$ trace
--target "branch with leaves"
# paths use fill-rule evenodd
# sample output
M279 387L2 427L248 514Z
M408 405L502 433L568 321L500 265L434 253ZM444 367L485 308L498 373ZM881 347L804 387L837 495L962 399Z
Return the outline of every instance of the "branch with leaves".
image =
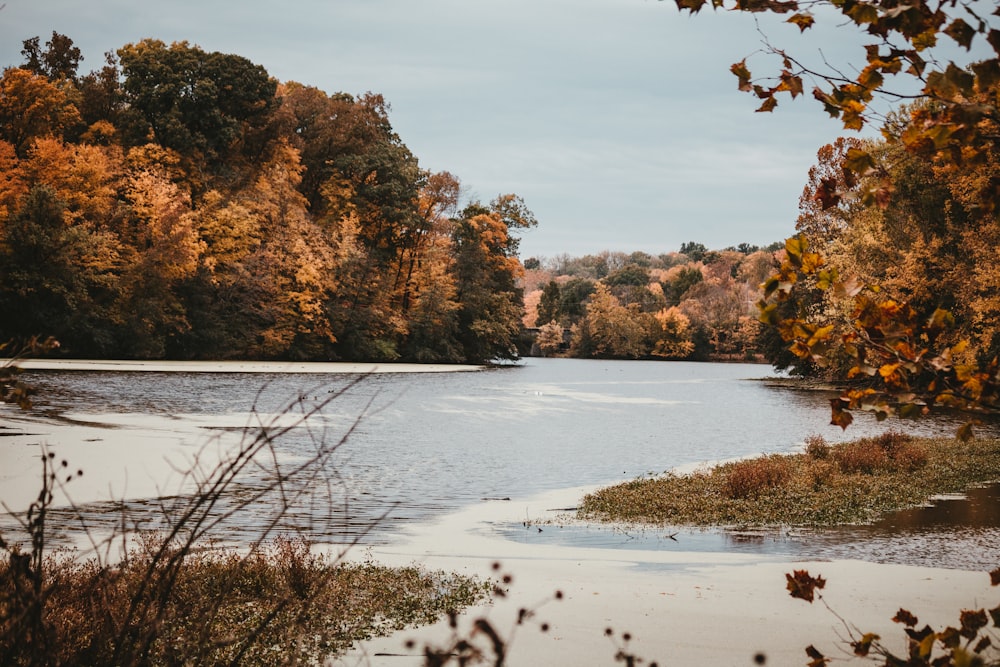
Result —
M841 120L845 129L856 130L880 120L884 137L904 144L907 150L946 165L983 162L1000 138L1000 109L996 92L1000 79L1000 27L996 25L1000 11L994 4L969 0L899 2L890 0L674 0L680 10L695 14L705 7L752 13L789 14L787 22L798 27L801 33L814 28L819 14L840 14L844 20L836 28L856 27L871 37L864 46L864 63L852 74L824 59L824 70L804 65L802 60L764 38L764 53L779 59L778 73L756 79L744 58L729 69L738 78L738 88L762 100L757 112L773 112L784 93L793 99L805 93L807 80L815 83L811 94L831 117ZM926 103L902 126L895 125L890 117L877 112L876 97L893 101L920 100ZM989 47L993 56L963 65L936 59L935 48L949 42L971 54L973 47ZM856 179L871 173L874 164L870 156L859 148L844 164L845 174ZM983 192L982 205L992 212L1000 199L1000 189L995 186ZM885 200L892 190L888 183L872 182L868 196ZM831 184L829 199L837 196Z
M928 625L918 629L918 617L901 607L891 621L903 625L906 638L906 653L898 656L884 644L880 635L873 633L862 633L851 626L831 609L818 591L826 587L826 580L821 576L811 576L807 570L796 570L786 575L787 587L791 597L805 600L811 604L817 598L838 618L847 631L847 641L854 656L865 658L878 657L885 666L948 667L963 665L998 665L1000 661L995 643L996 628L1000 628L1000 606L992 609L962 610L959 616L959 627L950 626L937 632ZM811 645L805 649L811 667L823 667L832 661ZM1000 585L1000 568L989 573L992 586Z
M795 355L821 366L829 363L833 342L849 356L851 365L846 377L859 383L831 401L833 424L846 428L853 420L851 410L871 411L881 421L892 415L912 419L925 415L935 406L968 412L971 418L958 431L959 438L968 439L978 416L985 414L1000 414L1000 381L997 358L983 366L961 359L967 343L962 341L952 344L944 334L954 325L954 318L949 311L938 307L929 318L923 319L907 303L888 298L878 286L865 285L852 278L842 278L836 268L828 267L820 253L811 251L804 235L786 240L786 257L775 274L763 284L764 296L758 305L761 322L775 327ZM800 307L792 316L781 315L779 305L793 299L793 287L806 284L809 289L830 293L837 299L850 300L852 307L848 323L816 322L811 313Z

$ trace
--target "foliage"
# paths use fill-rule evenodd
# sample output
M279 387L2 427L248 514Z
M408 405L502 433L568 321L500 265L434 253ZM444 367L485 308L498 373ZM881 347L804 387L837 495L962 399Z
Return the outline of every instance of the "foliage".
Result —
M891 1L857 2L755 2L716 0L675 0L680 10L696 13L706 5L745 12L790 15L786 21L805 33L823 19L839 26L857 26L868 38L863 47L865 64L855 68L856 75L847 74L847 69L825 60L822 67L812 67L794 55L765 41L764 52L780 62L780 73L768 79L755 80L745 59L731 67L740 89L762 100L758 111L769 112L776 108L780 94L795 98L804 93L807 80L816 84L811 93L831 117L839 118L846 129L857 130L874 121L883 120L883 133L916 155L931 158L946 166L981 163L996 147L996 125L1000 120L994 89L1000 81L1000 34L988 6L973 2L934 3L922 0L903 5ZM919 99L926 101L900 126L878 111L878 99L900 100ZM943 39L972 54L974 47L989 46L976 54L992 51L990 56L964 66L937 56L935 49ZM876 169L869 153L854 146L842 164L848 182ZM884 201L892 192L891 180L872 181L863 194L866 199ZM819 195L827 205L841 197L836 178L825 178ZM979 193L982 205L992 211L999 193L993 188ZM919 91L911 92L905 84L906 80L915 83Z
M564 331L563 327L553 320L540 328L536 342L539 348L545 356L557 353L562 348L564 340Z
M80 53L69 38L55 32L43 48L36 37L24 41L25 64L4 69L0 81L0 312L19 314L0 320L0 338L25 341L44 332L62 340L61 353L78 357L179 358L351 359L478 363L516 356L522 306L517 233L538 224L522 198L503 194L486 205L474 201L459 211L460 180L449 172L427 173L393 130L387 102L379 95L331 94L293 82L277 83L263 68L238 55L209 52L183 42L168 44L152 39L122 46L99 70L79 76Z
M784 486L791 477L791 467L789 459L781 455L772 455L734 463L730 468L726 477L723 490L726 497L732 499L743 499L757 496L771 489Z
M686 255L672 253L654 257L645 253L607 253L579 258L564 256L533 271L526 301L535 304L533 325L542 326L553 320L576 332L570 356L631 358L756 360L760 354L761 329L753 306L760 284L777 263L770 250L752 250L750 244L740 244L747 252L734 250L695 252L706 263L690 261ZM583 276L602 275L599 281Z
M814 437L807 453L769 456L725 464L684 476L668 473L657 477L641 478L599 490L585 497L579 512L581 518L622 522L681 525L764 526L789 525L829 525L872 522L883 513L919 504L937 494L965 491L969 486L994 480L1000 468L1000 441L982 439L963 444L952 439L915 439L893 431L878 437L830 446Z
M847 378L871 378L876 386L851 388L832 401L832 422L845 428L852 422L851 409L871 410L881 420L893 413L905 418L914 418L926 413L935 405L978 413L996 411L1000 397L996 359L980 366L962 356L968 342L949 340L948 333L954 322L951 312L939 307L924 318L909 304L886 297L878 286L867 286L854 279L841 279L836 269L827 268L821 255L811 251L805 236L788 239L786 246L787 256L778 273L765 283L765 299L760 302L761 320L775 326L797 356L821 365L828 361L832 343L839 338L840 348L851 360ZM838 337L835 323L816 322L809 312L799 311L793 318L779 315L778 302L790 299L795 285L806 282L813 289L828 292L851 303L849 318ZM958 432L965 440L971 435L972 421Z
M846 634L846 642L852 654L857 657L877 660L887 667L906 665L916 667L959 667L967 665L987 666L1000 664L1000 653L994 641L997 631L990 628L1000 628L1000 606L992 609L961 610L957 626L949 626L937 632L928 625L918 629L919 620L911 611L900 608L891 621L903 626L905 637L905 653L898 654L885 645L878 634L863 632L841 620ZM791 597L804 600L812 604L817 598L836 616L819 591L826 587L826 581L821 575L814 576L804 569L786 575L787 585ZM832 662L812 645L805 650L813 667L822 667ZM991 586L1000 585L1000 568L989 573Z
M994 25L996 13L975 2L935 3L920 1L903 5L893 2L726 2L722 0L676 0L679 9L696 13L705 5L755 13L789 14L787 21L804 33L822 19L860 28L868 37L863 49L865 65L846 75L847 69L824 59L822 67L813 67L765 39L764 53L780 61L780 72L770 80L754 79L745 60L731 66L740 88L763 101L758 111L773 111L782 93L794 98L804 92L806 80L814 81L813 95L846 129L858 130L875 121L881 121L883 142L842 141L821 153L821 169L811 172L800 225L803 234L786 242L787 258L778 273L766 283L761 319L775 326L799 358L832 368L833 375L872 379L871 386L850 390L833 404L833 423L847 427L852 409L872 410L881 419L891 413L913 417L936 405L976 412L997 411L996 317L993 260L981 261L993 251L1000 189L996 188L1000 81L1000 30ZM885 271L881 276L854 275L839 261L831 262L828 242L839 238L889 255L874 262ZM778 307L797 287L800 294L814 289L826 294L792 313ZM968 65L937 57L936 47L945 40L970 54ZM914 102L901 110L879 113L878 99ZM949 333L955 319L974 329L972 338ZM894 248L903 248L902 273L891 268ZM901 79L915 84L913 92L894 84ZM868 224L867 231L848 236L850 230ZM969 438L972 421L959 434Z

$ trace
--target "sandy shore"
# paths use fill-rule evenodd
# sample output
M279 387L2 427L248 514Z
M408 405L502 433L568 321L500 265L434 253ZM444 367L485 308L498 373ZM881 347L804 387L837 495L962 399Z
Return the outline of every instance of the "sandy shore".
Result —
M468 365L392 363L309 362L249 361L141 361L119 360L78 360L74 359L44 360L27 359L18 361L17 365L26 370L116 371L239 373L300 373L323 374L347 373L351 374L394 373L464 372L482 370L482 366ZM10 360L0 359L0 364Z
M587 489L573 489L521 502L490 502L465 510L431 525L415 527L403 544L364 553L387 564L418 563L430 568L491 577L495 561L513 577L509 597L462 615L461 627L467 629L476 618L485 617L506 636L511 636L507 665L612 665L624 631L632 634L628 649L643 660L664 665L753 665L758 652L766 656L768 665L806 665L805 648L812 644L829 657L849 658L848 629L836 614L849 623L851 629L881 634L887 646L903 649L902 628L890 620L902 606L939 630L957 623L960 609L994 608L1000 601L1000 590L990 587L987 573L846 561L828 562L791 562L748 555L576 548L517 543L490 536L488 527L497 522L519 522L526 516L552 518L551 508L575 504ZM445 646L451 632L445 622L366 643L338 665L419 666L422 646ZM828 580L822 600L810 604L787 595L785 573L801 568ZM535 620L518 628L516 620L519 608L538 609ZM563 592L562 601L551 599L556 590ZM539 631L541 621L549 624L548 632ZM614 639L605 635L606 628L614 629ZM543 530L559 529L542 523Z

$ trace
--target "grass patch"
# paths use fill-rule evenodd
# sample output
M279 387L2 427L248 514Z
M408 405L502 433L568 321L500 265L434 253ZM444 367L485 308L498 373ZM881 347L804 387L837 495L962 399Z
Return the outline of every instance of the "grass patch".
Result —
M489 597L490 583L472 578L412 567L390 568L371 563L343 563L311 552L307 542L280 538L252 553L213 549L186 554L180 567L164 567L171 560L154 556L164 546L159 538L147 536L116 566L101 565L94 559L78 561L68 552L51 554L44 560L45 595L34 596L31 572L21 566L16 553L0 565L0 663L6 664L98 664L320 664L327 657L343 653L355 642L416 625L430 623ZM27 622L34 611L39 614L38 623ZM30 608L41 598L42 608ZM164 574L172 579L167 590Z
M654 478L643 478L608 487L585 496L577 516L586 520L667 525L721 526L833 525L871 523L887 512L918 505L939 494L962 492L970 487L1000 479L1000 439L980 439L965 443L951 438L918 439L892 430L879 436L831 446L815 436L807 440L806 453L785 456L773 455L730 463L688 475L667 474Z

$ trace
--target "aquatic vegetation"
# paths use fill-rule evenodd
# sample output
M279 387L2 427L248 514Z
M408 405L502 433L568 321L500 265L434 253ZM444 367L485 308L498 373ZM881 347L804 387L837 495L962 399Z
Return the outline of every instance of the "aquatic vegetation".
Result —
M877 436L831 446L814 437L803 454L774 455L723 464L688 475L669 473L656 477L641 478L599 490L585 497L579 511L580 519L670 525L728 526L827 525L872 522L887 512L921 504L938 494L961 492L972 486L1000 480L1000 439L985 439L963 442L948 438L918 439L893 431Z

